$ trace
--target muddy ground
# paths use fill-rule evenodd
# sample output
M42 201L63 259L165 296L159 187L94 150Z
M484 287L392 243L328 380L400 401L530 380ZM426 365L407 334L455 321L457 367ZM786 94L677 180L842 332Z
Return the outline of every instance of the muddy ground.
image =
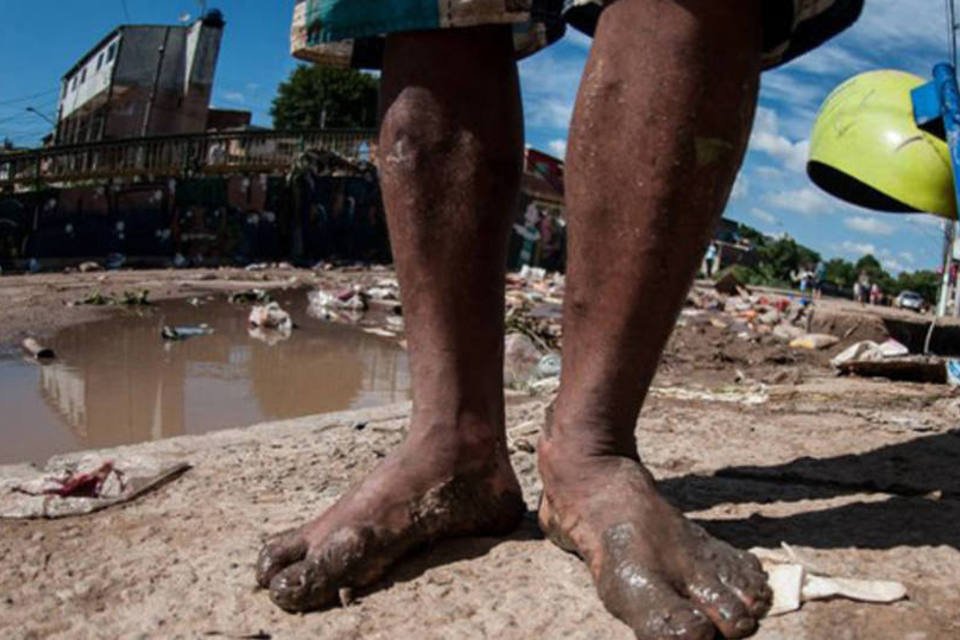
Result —
M469 539L438 544L404 563L349 607L295 617L276 610L253 582L253 561L263 538L320 512L373 467L402 437L410 408L394 406L354 413L319 416L123 448L159 459L184 460L194 465L184 477L131 504L89 516L55 521L1 521L0 531L0 629L5 637L450 638L630 638L630 632L602 609L581 563L540 538L532 514L520 531L506 540ZM671 340L653 393L638 423L637 438L644 458L674 502L716 534L743 548L793 545L805 559L837 575L900 580L908 586L909 600L887 606L841 601L807 603L800 612L765 621L757 638L854 638L919 640L960 637L960 397L946 386L835 378L827 366L829 356L854 339L883 337L882 316L840 302L821 304L815 322L831 325L846 341L826 353L797 351L766 337L746 341L695 314L686 318ZM8 345L29 333L45 333L113 310L63 305L93 290L149 288L154 298L187 296L248 285L294 286L327 280L340 284L384 274L220 271L113 273L76 276L48 275L0 279L0 292L7 303L0 312L0 342ZM508 421L513 460L532 510L539 494L534 447L550 391L510 394Z

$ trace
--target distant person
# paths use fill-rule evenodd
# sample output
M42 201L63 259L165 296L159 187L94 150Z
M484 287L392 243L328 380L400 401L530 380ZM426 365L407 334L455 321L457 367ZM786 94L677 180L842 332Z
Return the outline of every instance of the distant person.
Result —
M818 261L814 271L814 297L818 300L822 298L823 289L826 279L826 272L827 274L826 266L823 261Z
M862 305L866 303L871 289L871 284L869 276L865 271L861 271L857 281L854 286L854 290L855 300Z
M406 323L414 403L405 440L362 481L317 518L266 543L257 562L258 581L280 607L296 613L332 605L342 591L374 585L401 558L420 547L454 536L505 535L518 528L528 510L510 460L505 431L503 380L505 274L508 242L521 185L524 138L516 43L524 54L562 34L564 17L594 37L570 127L565 183L569 235L563 330L563 367L558 394L548 413L537 448L543 490L537 518L548 540L584 558L604 605L642 640L740 638L753 634L772 601L766 577L756 557L715 538L672 506L660 493L636 446L637 417L717 221L724 209L750 137L761 71L785 62L842 31L860 15L863 0L574 0L534 3L529 0L474 1L438 2L324 0L312 3L311 37L352 59L382 66L380 173ZM698 444L706 453L714 443L708 438Z
M870 305L881 305L883 302L883 298L884 298L882 290L878 283L874 282L870 289Z
M704 264L703 269L707 278L711 278L716 270L718 254L718 247L716 242L711 242L707 249L704 259Z

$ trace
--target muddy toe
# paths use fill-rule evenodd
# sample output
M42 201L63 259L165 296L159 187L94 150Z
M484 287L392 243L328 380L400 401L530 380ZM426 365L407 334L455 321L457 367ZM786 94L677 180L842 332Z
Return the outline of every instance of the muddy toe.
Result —
M256 565L256 577L258 585L263 588L269 587L274 576L287 567L302 560L306 555L308 548L307 543L298 530L292 530L277 535L270 539L262 548L259 554Z
M749 610L745 602L717 578L700 578L696 585L689 588L689 596L692 602L707 616L726 638L742 638L750 635L756 631L757 625L757 619Z

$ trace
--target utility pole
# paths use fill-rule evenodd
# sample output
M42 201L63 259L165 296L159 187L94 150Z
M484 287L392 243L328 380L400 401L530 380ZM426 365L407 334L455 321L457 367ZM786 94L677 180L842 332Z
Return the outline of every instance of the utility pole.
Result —
M167 27L164 34L163 42L158 51L158 59L151 91L145 111L141 133L141 137L146 137L149 131L149 127L162 73L166 50L168 45L171 28Z

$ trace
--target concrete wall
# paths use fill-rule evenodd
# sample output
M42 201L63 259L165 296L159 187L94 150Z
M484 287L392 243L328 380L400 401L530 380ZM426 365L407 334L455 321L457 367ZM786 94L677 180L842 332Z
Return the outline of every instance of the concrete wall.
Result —
M79 69L71 76L63 80L61 84L61 97L60 110L61 118L66 118L100 94L109 91L113 70L117 61L116 53L119 49L120 39L119 34L103 46ZM108 61L108 52L113 47L113 59Z

